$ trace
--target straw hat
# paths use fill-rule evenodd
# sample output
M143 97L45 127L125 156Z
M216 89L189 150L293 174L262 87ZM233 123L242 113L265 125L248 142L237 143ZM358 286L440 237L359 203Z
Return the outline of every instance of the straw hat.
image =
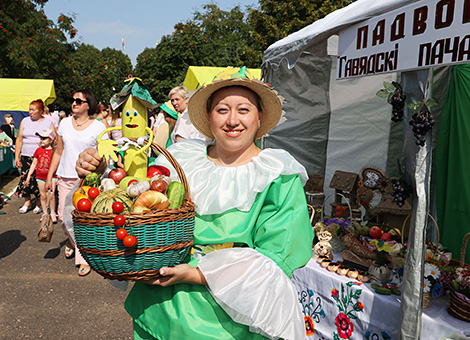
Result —
M159 107L165 112L169 114L171 118L178 119L178 114L175 110L172 104L171 105L171 101L168 101L166 102Z
M193 93L188 102L188 114L193 125L203 134L210 139L215 139L210 129L209 114L207 111L207 103L212 94L218 90L226 87L235 86L240 86L248 88L257 94L261 100L262 112L261 116L260 127L254 138L258 139L273 129L280 121L282 114L282 108L281 99L274 90L272 90L271 85L263 82L254 78L244 66L240 69L229 68L215 77L212 83L201 87Z

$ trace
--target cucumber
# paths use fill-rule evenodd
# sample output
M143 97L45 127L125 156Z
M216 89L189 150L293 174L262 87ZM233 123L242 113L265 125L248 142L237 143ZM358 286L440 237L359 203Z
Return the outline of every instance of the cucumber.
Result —
M398 289L394 287L390 287L391 292L395 295L401 295L401 291Z
M177 181L172 181L169 185L167 191L167 196L170 203L169 209L174 209L178 208L183 204L185 193L184 185L181 183Z
M377 287L373 289L379 294L384 295L391 295L392 293L391 289L383 287Z
M377 289L375 288L380 288L381 286L380 285L376 283L372 283L371 286L372 288Z

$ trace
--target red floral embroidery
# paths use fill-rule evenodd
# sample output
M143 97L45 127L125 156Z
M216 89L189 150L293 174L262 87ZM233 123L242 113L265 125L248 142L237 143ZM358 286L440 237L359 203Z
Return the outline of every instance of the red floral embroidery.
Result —
M335 287L332 291L332 295L336 300L338 297L338 291Z
M359 301L358 301L355 307L355 309L361 310L362 311L364 307L363 303Z
M354 325L351 323L350 318L343 313L340 313L335 319L338 332L340 337L344 339L348 339L352 334L354 330Z
M312 318L309 316L304 316L305 323L306 329L306 335L309 336L313 335L315 333L314 326L315 328Z

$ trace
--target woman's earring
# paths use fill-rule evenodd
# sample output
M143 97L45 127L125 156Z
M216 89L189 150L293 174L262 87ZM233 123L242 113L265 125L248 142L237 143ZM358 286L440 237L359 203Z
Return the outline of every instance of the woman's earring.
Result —
M260 129L261 125L260 120L258 123L258 129Z

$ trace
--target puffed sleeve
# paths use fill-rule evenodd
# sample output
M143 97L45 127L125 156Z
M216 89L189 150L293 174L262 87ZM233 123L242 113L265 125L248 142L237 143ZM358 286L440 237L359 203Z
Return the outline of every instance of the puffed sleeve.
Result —
M312 255L313 230L310 221L304 191L299 176L295 175L288 176L280 176L279 180L272 182L259 215L254 234L254 248L261 253L270 258L291 278L294 270L305 265L310 259Z
M256 221L253 230L253 248L234 248L215 251L205 256L199 261L198 266L206 279L209 291L217 302L234 321L249 326L251 332L260 334L270 339L300 339L305 337L305 329L302 311L298 302L296 289L290 280L293 270L306 264L312 255L312 247L313 233L308 216L305 199L299 177L296 175L282 176L273 182L265 193L258 198L264 202L257 202L261 208L254 211ZM272 313L273 306L277 307L276 313Z

